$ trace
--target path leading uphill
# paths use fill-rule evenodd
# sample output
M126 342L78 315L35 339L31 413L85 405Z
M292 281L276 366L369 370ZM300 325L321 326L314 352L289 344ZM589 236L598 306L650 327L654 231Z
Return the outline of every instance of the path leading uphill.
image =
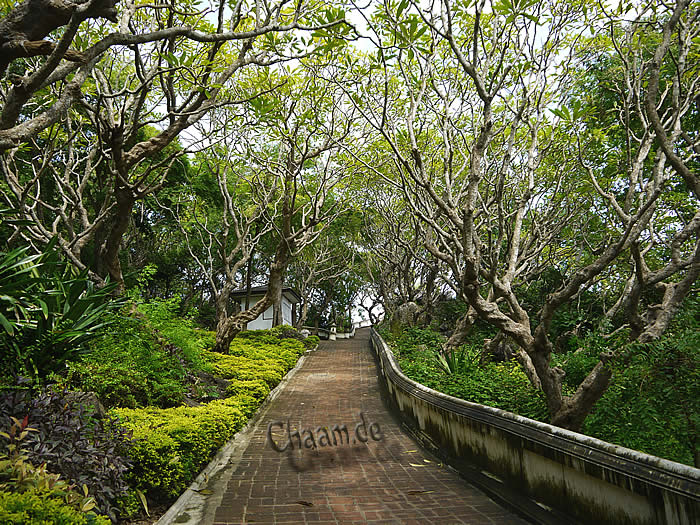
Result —
M257 423L234 447L226 466L180 508L177 516L170 516L167 523L237 524L241 523L406 524L520 524L525 522L500 506L421 449L400 427L381 400L375 363L369 345L369 329L363 329L352 339L322 342L318 350L307 355L305 362L262 413ZM285 452L274 450L267 437L270 422L274 444ZM355 431L362 411L366 422ZM347 439L341 425L348 427ZM289 436L295 451L290 451ZM299 438L293 433L301 430Z

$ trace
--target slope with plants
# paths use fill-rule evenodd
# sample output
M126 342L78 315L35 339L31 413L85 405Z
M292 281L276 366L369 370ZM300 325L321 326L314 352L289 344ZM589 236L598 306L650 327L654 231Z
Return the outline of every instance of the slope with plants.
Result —
M614 371L611 386L583 423L582 433L616 444L689 465L698 466L698 429L700 422L700 303L695 299L686 301L683 309L664 337L650 343L629 343L622 346L619 358L612 363ZM409 327L382 329L381 333L396 353L401 368L408 377L431 388L468 401L495 407L543 422L548 422L547 406L542 391L534 388L517 360L511 355L495 355L489 351L488 343L493 334L486 325L478 324L462 347L445 350L446 338L437 331L437 323L427 328ZM600 355L612 343L592 331L578 336L573 335L553 357L553 363L564 371L563 384L566 392L572 392L596 364Z
M0 513L3 523L39 523L49 513L68 523L92 522L106 516L116 522L171 503L222 445L237 432L308 347L318 343L317 337L303 338L294 328L284 326L261 332L245 332L233 340L228 354L213 353L214 333L197 327L192 320L177 317L179 299L141 301L138 289L129 293L130 302L115 301L105 293L93 293L84 275L74 276L71 286L56 287L49 302L43 300L57 264L49 257L30 261L20 253L14 254L20 264L35 285L24 290L16 303L7 303L3 313L13 320L12 331L5 329L0 339L4 353L14 352L29 332L43 331L33 344L26 360L7 360L0 397ZM69 319L73 347L55 344L64 339ZM80 312L99 312L99 315L72 315L70 306L80 304ZM16 304L30 305L15 312L11 308ZM49 324L36 321L55 318L56 322Z

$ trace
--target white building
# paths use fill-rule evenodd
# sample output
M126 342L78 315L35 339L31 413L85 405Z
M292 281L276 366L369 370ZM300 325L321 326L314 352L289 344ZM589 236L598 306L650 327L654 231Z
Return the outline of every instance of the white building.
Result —
M294 326L297 320L297 304L301 303L301 298L295 290L289 287L283 287L281 308L282 318L282 324ZM256 319L247 324L247 330L256 330L272 328L273 318L273 306L271 305ZM249 308L252 308L256 303L262 299L267 290L267 286L251 287L249 301ZM231 299L238 302L242 311L246 310L246 290L237 290L231 294Z

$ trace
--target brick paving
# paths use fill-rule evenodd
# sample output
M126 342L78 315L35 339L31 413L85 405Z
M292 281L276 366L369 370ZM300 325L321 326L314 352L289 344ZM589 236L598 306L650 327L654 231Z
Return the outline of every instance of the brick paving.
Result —
M234 470L219 481L228 484L216 500L209 502L204 523L225 524L253 523L336 524L422 524L429 523L452 524L520 524L525 522L490 499L420 448L400 427L381 400L375 363L369 347L369 329L359 330L355 338L322 343L317 351L309 354L306 362L272 403L253 431L251 439ZM327 447L324 432L316 428L345 424L352 442L360 411L365 415L367 428L372 422L375 440L367 436L368 441ZM291 433L302 429L301 436L311 446L309 434L303 432L304 427L312 430L317 449L299 448L298 438L292 436L295 451L276 452L266 439L269 422L284 421L284 428L273 426L273 439L281 449L287 441L287 418ZM361 426L359 436L366 437Z

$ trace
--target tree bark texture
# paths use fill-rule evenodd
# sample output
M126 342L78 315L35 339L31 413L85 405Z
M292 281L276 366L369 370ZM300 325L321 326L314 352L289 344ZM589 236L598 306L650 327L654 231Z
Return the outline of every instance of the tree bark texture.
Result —
M83 20L90 18L104 18L116 23L117 19L116 0L28 0L13 9L4 19L0 20L0 76L4 73L11 61L17 58L40 55L47 55L54 51L55 46L53 42L42 40L57 28L67 25L74 15ZM71 51L64 56L71 60L80 60L81 56L75 52Z

